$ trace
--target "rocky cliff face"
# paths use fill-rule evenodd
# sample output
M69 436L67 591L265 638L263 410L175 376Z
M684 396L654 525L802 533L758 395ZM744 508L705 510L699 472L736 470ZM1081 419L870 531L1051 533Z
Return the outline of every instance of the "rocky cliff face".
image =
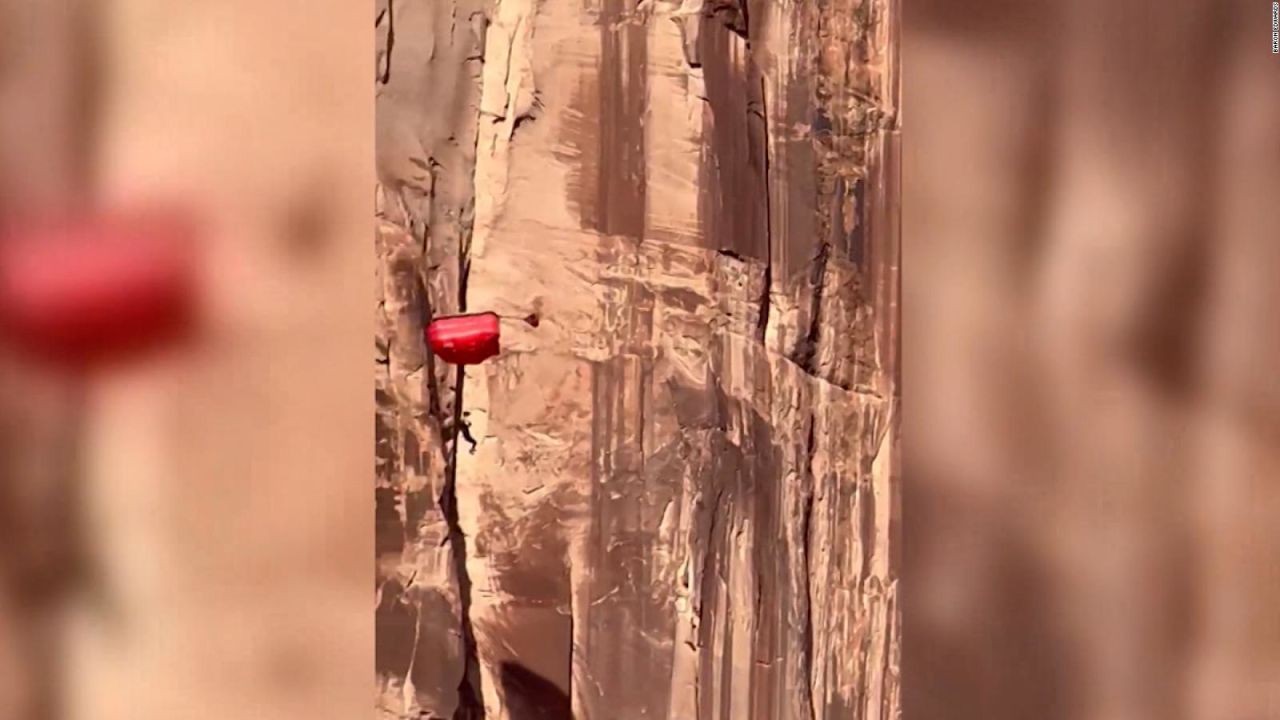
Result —
M898 718L898 325L896 4L890 0L831 0L821 3L510 0L387 0L378 7L379 319L378 345L378 668L381 717L769 719ZM501 356L462 373L428 355L420 331L430 317L466 309L538 318L538 323L505 322Z

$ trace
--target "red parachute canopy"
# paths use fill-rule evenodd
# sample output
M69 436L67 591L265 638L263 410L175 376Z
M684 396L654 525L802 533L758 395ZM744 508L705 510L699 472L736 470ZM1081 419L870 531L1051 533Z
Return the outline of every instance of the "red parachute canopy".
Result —
M436 318L426 328L426 339L434 354L447 362L460 365L477 364L498 354L500 350L499 340L500 332L498 314L490 312Z
M108 216L73 217L0 228L0 330L5 342L24 353L56 365L84 369L124 359L179 339L192 325L196 302L194 263L190 255L191 226L174 216L157 213L133 213Z

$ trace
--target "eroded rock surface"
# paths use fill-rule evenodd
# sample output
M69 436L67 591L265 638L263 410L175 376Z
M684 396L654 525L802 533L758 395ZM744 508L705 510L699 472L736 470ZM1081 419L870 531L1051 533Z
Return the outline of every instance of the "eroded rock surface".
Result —
M885 0L833 0L825 4L493 0L473 3L388 0L379 7L380 334L378 341L379 706L385 717L768 719L898 718L898 317L896 4ZM461 309L483 309L539 323L504 322L502 355L461 375L427 355L420 335L424 320ZM478 445L453 442L464 424Z

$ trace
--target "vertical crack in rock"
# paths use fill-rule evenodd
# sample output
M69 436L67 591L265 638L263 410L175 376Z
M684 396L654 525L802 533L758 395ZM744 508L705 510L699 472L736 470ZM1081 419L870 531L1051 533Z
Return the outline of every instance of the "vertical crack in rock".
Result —
M805 693L808 699L809 720L818 719L817 705L818 700L811 691L815 674L814 661L816 636L813 618L814 613L813 586L813 534L812 521L816 480L813 474L813 461L816 449L816 417L810 415L806 444L806 460L801 476L807 479L803 500L803 508L800 531L803 542L802 558L804 573L804 613L805 625L802 649L803 669L803 676L807 685Z
M439 501L448 530L448 537L459 599L459 615L464 665L462 679L458 688L458 705L453 716L455 720L479 720L485 717L476 638L471 617L472 584L467 566L467 540L460 523L457 502L457 458L459 444L455 438L449 447L449 455L445 470L444 490ZM457 367L455 383L455 402L452 419L455 434L460 427L463 397L464 373L462 367Z
M767 97L767 78L762 74L760 78L760 107L765 129L763 134L764 142L763 162L764 204L765 209L764 228L765 241L764 256L764 267L761 290L759 313L757 325L757 339L761 344L765 344L770 314L773 260L772 191L771 187L769 108ZM744 4L744 23L747 18Z
M379 589L376 621L380 718L481 718L484 713L471 605L472 581L468 573L468 539L460 520L456 471L461 413L462 376L459 370L437 360L425 345L422 329L436 317L464 310L475 202L475 158L481 87L475 70L483 60L485 0L445 0L436 4L410 0L380 0L377 4L376 139L379 301L376 367L377 439L377 580Z
M458 689L459 701L453 720L482 720L485 716L478 648L471 615L472 597L472 584L467 565L468 550L466 536L460 524L457 502L457 463L459 443L456 438L462 432L465 374L463 365L455 367L454 397L452 420L453 441L450 445L443 493L440 501L447 525L459 597L460 617L464 665L462 678ZM459 312L466 312L472 234L474 229L470 212L465 212L461 222L458 252L458 292L457 301Z
M823 303L825 292L827 267L832 253L832 245L824 240L820 245L811 266L810 277L810 304L807 331L797 345L794 361L808 373L812 375L818 376L817 358L823 318Z
M714 645L717 630L723 631L728 618L717 618L713 611L729 607L722 596L724 589L719 565L727 560L726 542L721 542L719 538L728 519L721 517L732 511L732 504L727 508L721 508L726 492L723 484L718 484L712 502L704 509L708 516L706 535L702 537L703 550L699 581L699 604L697 608L697 649L703 656L703 664L695 680L698 718L713 718L715 705L724 703L723 694L728 683L727 668L715 662L706 662L724 650ZM718 685L720 695L712 694Z
M448 541L451 547L460 605L460 620L465 667L458 691L459 702L454 714L454 720L477 720L485 717L481 688L480 671L474 628L471 619L471 605L472 585L466 565L467 551L467 542L458 517L456 485L456 461L459 443L455 442L451 444L449 461L446 467L445 490L439 501L448 527ZM456 390L460 402L462 389L462 373L459 368ZM455 418L460 417L455 410Z
M422 318L433 313L433 296L427 292L422 275L422 246L408 229L384 220L379 223L376 248L382 260L377 269L382 290L375 360L376 435L377 439L376 548L378 562L377 671L384 684L381 705L393 712L411 711L427 702L428 707L453 706L452 691L440 693L440 668L453 654L443 634L417 633L416 626L437 627L454 615L435 564L444 535L436 501L448 452L439 418L430 408L440 406L439 389L423 376L433 366L421 339Z
M389 84L391 78L392 56L395 44L395 21L394 0L387 0L385 8L376 15L375 28L382 26L385 20L386 29L385 34L384 47L378 51L378 82L383 85Z

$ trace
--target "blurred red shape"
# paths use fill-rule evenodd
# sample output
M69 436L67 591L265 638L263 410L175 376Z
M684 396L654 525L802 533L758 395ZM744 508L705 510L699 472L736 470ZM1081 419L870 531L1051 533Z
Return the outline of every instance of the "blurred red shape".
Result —
M481 313L438 318L429 324L426 331L427 342L436 355L447 362L462 365L479 363L499 353L499 317L493 313Z
M99 216L68 217L25 223L11 223L0 230L0 327L6 342L19 351L55 365L85 370L105 364L128 360L185 338L193 323L196 307L195 270L191 255L192 225L179 216L155 210Z

